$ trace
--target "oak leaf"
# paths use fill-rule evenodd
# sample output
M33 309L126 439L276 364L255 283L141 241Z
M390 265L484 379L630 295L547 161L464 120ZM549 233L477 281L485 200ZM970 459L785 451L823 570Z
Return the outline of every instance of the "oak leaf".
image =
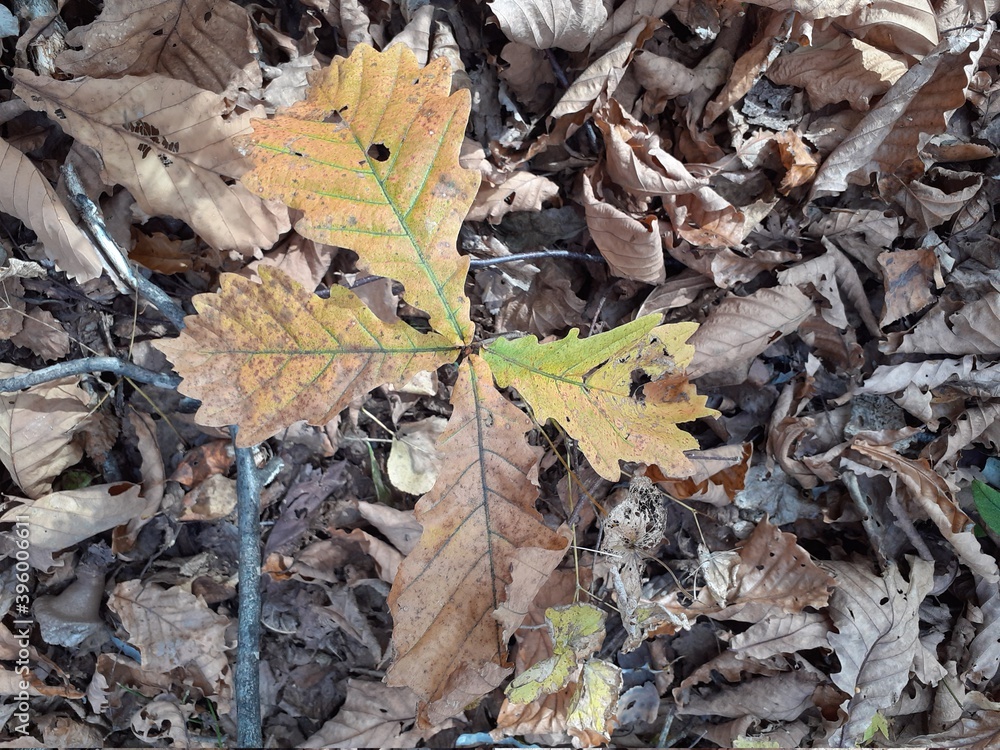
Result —
M458 158L470 106L468 92L462 90L450 95L451 73L446 59L438 59L421 69L412 53L400 44L381 54L361 44L348 59L337 58L310 90L309 97L271 120L257 121L246 148L257 166L242 178L244 184L260 195L279 199L305 214L296 224L297 232L316 241L353 249L371 272L404 282L408 302L430 314L431 325L452 342L469 342L472 330L464 287L469 261L456 252L456 235L478 190L479 174L459 167Z
M660 316L647 316L616 329L581 340L575 328L562 340L540 345L534 335L514 340L498 339L483 350L500 387L513 386L532 407L539 424L552 417L576 440L596 471L609 480L619 479L618 459L657 464L666 475L681 476L694 469L682 451L698 448L697 441L676 426L714 413L681 372L693 355L693 348L684 343L697 327L693 324L655 326ZM643 398L633 396L633 373L642 372L655 380L645 386Z
M493 387L485 361L473 355L462 367L452 397L454 412L438 444L443 468L433 489L416 506L416 518L425 528L418 544L400 567L388 600L395 623L392 636L397 659L386 674L389 685L406 685L428 704L421 711L422 720L431 723L453 715L496 685L507 675L507 641L493 613L503 602L513 559L519 548L534 547L552 550L564 549L567 540L544 525L533 503L538 491L533 484L540 452L526 443L522 436L533 427L531 421Z
M348 289L334 285L329 300L317 298L277 269L260 266L261 285L233 274L222 275L220 293L195 296L194 303L199 315L187 319L187 327L177 339L159 340L155 345L169 357L184 380L180 391L203 402L198 414L199 423L211 426L239 425L238 445L254 445L301 418L317 425L325 424L357 397L384 383L402 384L420 370L432 370L454 359L456 351L447 340L435 333L424 334L402 322L383 323Z

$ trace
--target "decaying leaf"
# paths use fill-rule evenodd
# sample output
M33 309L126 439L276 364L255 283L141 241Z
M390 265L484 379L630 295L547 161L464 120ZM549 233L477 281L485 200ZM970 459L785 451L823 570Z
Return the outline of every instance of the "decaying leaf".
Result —
M834 732L831 744L842 747L857 743L877 711L893 705L908 681L911 667L920 650L917 610L931 588L933 564L911 557L910 581L905 580L897 567L893 566L881 577L874 575L863 566L849 563L830 563L825 566L835 574L837 585L831 598L829 611L838 632L829 634L828 638L843 668L831 677L836 685L850 697L842 704L848 719Z
M420 715L432 724L453 715L497 685L506 675L507 644L492 614L504 600L513 555L521 548L563 549L567 541L544 525L532 502L537 492L532 482L539 454L522 440L532 425L529 419L494 389L484 360L474 356L462 366L452 397L455 410L438 444L443 467L433 490L416 504L416 519L425 527L419 543L401 565L388 600L395 622L392 638L397 657L387 673L388 684L409 686L425 703Z
M546 624L553 646L553 655L546 660L538 662L518 675L505 689L505 693L513 703L528 703L534 701L541 695L559 691L577 677L584 661L599 649L604 640L606 614L598 608L588 604L576 604L547 609L545 615Z
M3 394L0 398L0 458L13 480L29 498L38 498L51 491L53 480L64 470L77 463L83 456L82 442L73 434L90 416L89 397L78 385L78 378L69 378L28 388L23 391ZM26 371L5 363L0 366L2 377L10 377Z
M489 7L496 17L505 35L510 39L536 49L543 50L555 47L570 51L578 51L585 48L607 19L607 12L601 0L491 0Z
M50 569L54 564L53 554L100 533L154 512L159 503L147 504L140 499L140 486L122 482L114 484L94 485L78 489L50 493L33 500L12 499L20 503L0 517L0 522L9 523L19 520L27 521L31 539L28 561L33 567L44 570Z
M179 587L165 589L155 584L144 585L139 579L117 584L107 604L119 617L130 638L141 654L143 668L182 676L185 683L220 704L220 710L227 710L232 691L232 675L226 656L229 645L225 637L229 619L210 610L204 601Z
M578 442L597 472L614 481L621 475L617 459L657 464L666 476L684 476L692 470L682 451L697 448L697 442L676 425L713 414L682 373L694 351L683 342L694 332L694 325L682 324L656 327L658 316L647 316L617 329L581 340L574 328L566 338L543 345L533 336L512 340L499 339L483 350L499 385L515 387L531 406L539 423L555 418ZM632 393L632 374L641 371L655 380L645 387L645 399L639 400Z

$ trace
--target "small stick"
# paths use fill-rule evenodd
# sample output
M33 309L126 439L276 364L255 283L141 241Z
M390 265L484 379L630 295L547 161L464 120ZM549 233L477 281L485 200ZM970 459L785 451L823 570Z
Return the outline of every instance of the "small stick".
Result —
M470 268L474 269L520 261L537 260L549 258L564 258L588 262L605 264L606 260L602 256L576 252L567 250L543 250L492 258L474 259L470 261Z
M91 236L107 265L110 273L119 277L138 294L148 300L180 331L184 328L184 312L165 292L133 269L124 252L108 232L101 215L93 201L87 196L74 167L69 163L60 168L64 176L69 194Z
M90 357L57 364L38 370L7 378L0 379L0 392L14 392L32 386L57 380L69 376L102 372L109 372L139 382L163 388L174 389L180 384L181 378L175 374L155 372L131 363L126 362L114 357Z

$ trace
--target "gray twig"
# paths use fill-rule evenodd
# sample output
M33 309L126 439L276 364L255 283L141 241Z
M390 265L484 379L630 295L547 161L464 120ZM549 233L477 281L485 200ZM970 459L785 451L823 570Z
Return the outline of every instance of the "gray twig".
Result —
M237 747L262 747L261 710L259 683L259 658L262 608L260 583L261 563L259 508L260 503L261 475L256 466L252 448L235 447L237 474L237 510L240 545L238 568L239 581L238 598L238 641L235 671L235 692L237 719ZM238 427L232 426L231 433L235 444Z
M576 252L567 250L542 250L492 258L474 259L470 261L470 268L480 268L520 261L538 260L552 258L564 258L581 261L605 264L606 260L602 256Z
M69 194L80 215L109 269L140 295L150 302L180 331L184 328L184 312L165 292L133 269L124 252L108 232L101 214L92 200L88 197L72 164L67 163L61 167Z
M61 363L38 370L7 378L0 379L0 392L14 392L32 386L57 380L69 376L101 372L108 372L140 382L164 388L175 389L181 381L180 377L173 373L158 373L114 357L91 357Z

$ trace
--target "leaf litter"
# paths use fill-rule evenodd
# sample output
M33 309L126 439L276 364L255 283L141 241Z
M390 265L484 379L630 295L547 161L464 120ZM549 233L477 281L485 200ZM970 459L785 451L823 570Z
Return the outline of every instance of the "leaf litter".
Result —
M459 742L601 745L994 747L998 736L997 489L1000 485L995 161L1000 54L990 5L782 0L733 6L709 0L458 4L309 3L272 9L221 1L63 9L51 35L26 22L5 55L14 80L2 116L4 253L0 307L5 377L90 356L113 356L184 378L179 391L94 372L3 394L0 575L11 614L26 594L40 605L25 674L18 672L15 625L4 623L6 696L29 692L31 716L7 712L0 741L41 746L233 745L237 540L229 427L281 467L261 496L265 557L260 665L264 743L270 746L451 746ZM61 165L73 164L112 237L190 314L179 337L152 306L123 293L66 202ZM54 603L81 593L88 612L69 616Z

